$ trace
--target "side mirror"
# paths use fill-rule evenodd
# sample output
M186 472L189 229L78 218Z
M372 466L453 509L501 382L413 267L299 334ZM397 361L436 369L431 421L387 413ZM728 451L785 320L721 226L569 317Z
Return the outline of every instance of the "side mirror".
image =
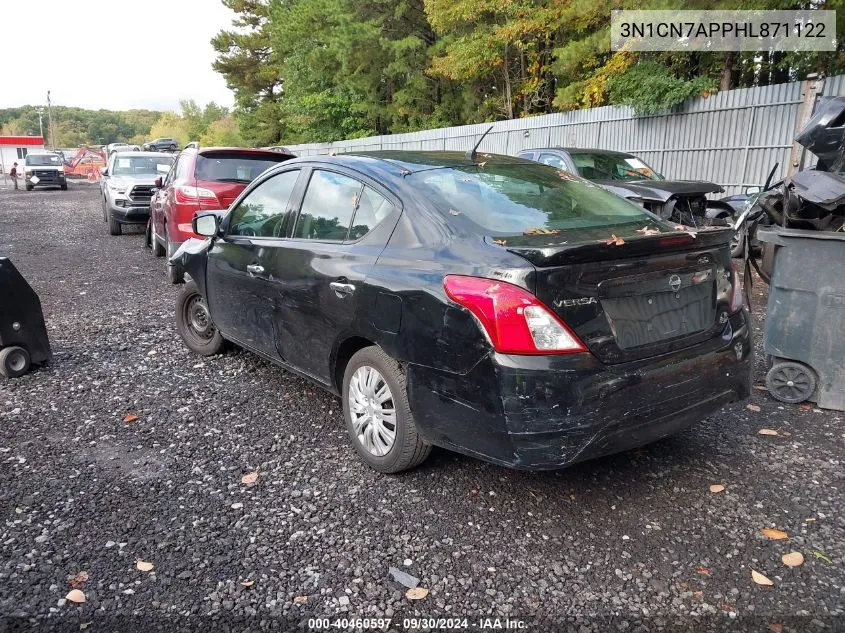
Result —
M197 214L192 220L192 228L194 233L207 237L214 237L219 233L220 220L217 214L213 213Z
M101 170L100 175L104 177L107 177L109 174L109 172L107 168L105 168Z
M162 184L162 179L163 178L159 177L155 179L154 183L155 187L161 189L163 185Z

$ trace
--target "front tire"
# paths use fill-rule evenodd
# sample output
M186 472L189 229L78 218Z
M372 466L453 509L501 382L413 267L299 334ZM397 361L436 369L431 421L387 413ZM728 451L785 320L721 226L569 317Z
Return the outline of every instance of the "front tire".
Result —
M122 234L122 226L113 216L109 216L108 219L109 233L113 236L118 236Z
M377 346L362 349L352 356L344 372L342 391L343 410L348 433L358 455L373 469L383 473L396 473L416 467L428 457L432 448L420 436L408 403L405 375L402 367Z
M63 184L60 186L61 190L66 191L68 189L68 185L67 184Z
M31 363L31 359L29 354L26 349L16 346L11 346L0 350L0 374L9 378L16 378L22 376L29 370Z
M224 339L214 324L204 298L201 294L195 282L191 281L184 286L177 299L176 308L176 324L178 332L189 349L203 356L212 356L220 353L224 346Z

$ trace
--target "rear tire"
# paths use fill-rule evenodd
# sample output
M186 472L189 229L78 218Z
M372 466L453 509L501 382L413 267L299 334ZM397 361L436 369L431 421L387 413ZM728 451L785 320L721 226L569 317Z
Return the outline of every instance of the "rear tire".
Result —
M63 184L60 186L61 190L66 191L68 189L68 185L67 184Z
M203 356L210 356L218 354L222 351L225 343L222 336L213 323L208 307L195 282L191 281L184 286L177 299L176 308L176 324L178 332L189 349Z
M114 217L110 216L108 218L109 233L113 236L117 236L122 234L122 226Z
M31 363L31 359L29 354L26 349L16 346L11 346L0 350L0 374L9 378L14 378L22 376L29 370Z
M402 367L376 345L361 350L352 356L344 372L342 388L342 404L348 433L356 451L363 461L375 470L384 473L396 473L416 467L426 459L432 448L420 436L408 403L405 374Z

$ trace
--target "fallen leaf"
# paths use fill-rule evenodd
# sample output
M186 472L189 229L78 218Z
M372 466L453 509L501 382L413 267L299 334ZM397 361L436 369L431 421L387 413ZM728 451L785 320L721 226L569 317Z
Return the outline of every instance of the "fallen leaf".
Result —
M721 484L714 484L709 487L711 493L717 493L721 492L725 490L725 486Z
M293 602L296 604L303 604L307 603L308 598L306 597L308 596L298 596L294 597Z
M765 528L761 530L761 534L773 540L782 540L788 538L788 534L784 531L776 529L770 528Z
M699 599L702 599L703 601L703 591L699 590L693 592L693 596Z
M786 431L782 431L781 433L780 431L780 435L784 437L790 437L791 435L791 433Z
M809 523L810 522L815 522L817 519L814 517L808 517L810 518L805 518L804 521Z
M640 228L642 229L638 229L634 232L647 236L658 234L661 232L657 229L646 227Z
M66 599L72 602L77 603L86 603L86 596L81 590L77 589L73 589L66 595Z
M558 229L536 228L529 228L524 231L523 234L528 236L537 235L556 235L562 232Z
M88 580L89 578L87 571L80 571L75 575L69 578L69 584L73 587L77 587Z
M125 423L130 423L138 420L140 418L136 415L132 414L127 414L123 419L124 424Z
M696 572L702 575L710 576L711 575L711 571L708 567L698 566L700 567L696 567Z
M764 586L773 586L774 584L770 579L756 571L752 570L752 579L756 584Z
M804 555L800 552L794 551L789 553L782 556L782 561L786 566L791 568L801 566L804 562Z
M814 558L820 559L829 564L833 564L832 563L831 559L821 552L816 550L817 551L813 551L813 554Z
M812 410L814 407L814 405L809 403L805 403L798 406L801 406L799 407L805 410Z
M763 428L765 429L759 429L758 434L762 435L771 436L777 436L778 432L776 430Z
M501 240L495 239L494 242L496 244L504 246L508 243L507 242L506 240Z
M761 410L760 406L752 404L748 404L745 409L755 412L760 412Z
M613 245L620 246L625 244L625 242L622 238L612 234L610 239L606 241L606 245Z
M251 587L254 583L256 581L252 580L245 580L241 582L241 585L245 587Z
M482 169L484 168L484 167L487 163L487 161L483 161L485 162L478 163L477 166Z
M767 391L767 387L764 385L754 385L754 389L758 390L759 391Z
M783 629L783 625L778 623L772 623L774 624L770 624L768 628L771 633L782 633Z
M575 501L576 500L576 496L574 494L570 494L569 497L569 498L571 501Z
M412 600L421 600L425 598L429 593L429 589L421 587L417 587L409 590L405 594L407 599Z
M136 567L139 571L148 572L152 571L154 567L153 563L144 561L140 559L136 561Z
M250 485L254 484L258 480L259 474L258 472L252 472L246 474L242 476L241 481L243 484Z

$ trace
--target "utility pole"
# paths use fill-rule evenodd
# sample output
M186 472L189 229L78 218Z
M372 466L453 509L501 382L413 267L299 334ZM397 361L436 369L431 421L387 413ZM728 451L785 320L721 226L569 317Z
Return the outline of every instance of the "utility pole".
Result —
M39 125L40 135L44 140L43 125L42 117L43 113L43 108L40 107L36 110L39 117Z
M47 94L48 118L48 122L49 130L51 138L51 148L55 150L55 137L52 117L51 108L50 92L48 89Z

